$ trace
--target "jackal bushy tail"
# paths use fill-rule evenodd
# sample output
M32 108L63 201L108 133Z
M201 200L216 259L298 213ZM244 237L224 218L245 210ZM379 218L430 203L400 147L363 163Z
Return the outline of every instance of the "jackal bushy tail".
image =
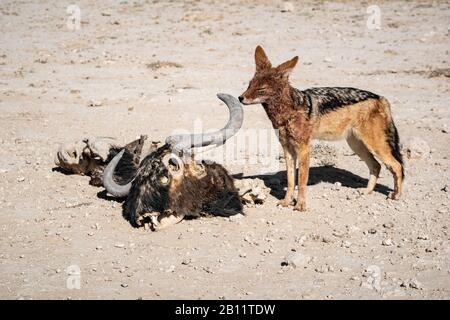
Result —
M390 104L385 98L381 98L380 100L384 108L386 113L389 117L388 122L389 120L386 134L389 145L391 149L392 155L401 165L402 169L401 171L403 180L404 176L404 165L403 158L401 152L399 137L398 131L394 123L391 112Z

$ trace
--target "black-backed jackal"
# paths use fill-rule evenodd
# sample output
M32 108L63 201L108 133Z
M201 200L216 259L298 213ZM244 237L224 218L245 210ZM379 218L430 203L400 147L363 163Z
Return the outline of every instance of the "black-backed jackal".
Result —
M238 99L244 104L262 104L274 128L279 130L279 139L284 151L287 169L287 191L284 199L279 202L283 207L291 204L294 192L296 163L298 160L298 197L295 209L302 211L306 210L305 195L309 171L310 143L312 139L322 139L329 140L346 139L350 147L369 167L370 175L367 187L363 191L366 195L374 190L381 167L375 156L387 166L394 176L394 190L389 196L393 199L397 199L401 193L404 176L403 163L399 145L399 136L391 115L390 104L385 98L370 92L348 87L323 87L299 90L289 85L289 75L297 63L298 56L276 67L272 66L263 49L259 45L255 52L256 72L247 89Z

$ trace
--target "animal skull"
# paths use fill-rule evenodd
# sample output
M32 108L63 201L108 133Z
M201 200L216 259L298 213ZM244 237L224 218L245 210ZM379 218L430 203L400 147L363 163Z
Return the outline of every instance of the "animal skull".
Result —
M124 146L119 143L114 138L104 137L88 138L81 141L60 146L55 158L55 164L59 167L68 172L78 174L87 175L91 177L89 184L96 186L103 186L102 182L103 172L106 166L117 153L122 149L126 150L127 155L118 166L123 168L115 174L115 178L121 181L131 178L127 175L130 168L136 168L139 163L144 144L148 136L141 136L140 138ZM156 149L158 142L152 142L150 145L150 150Z
M55 164L66 171L73 173L86 175L92 172L101 163L105 162L108 158L109 152L112 148L124 148L117 141L116 139L108 137L93 137L71 143L60 145L57 153L55 157Z

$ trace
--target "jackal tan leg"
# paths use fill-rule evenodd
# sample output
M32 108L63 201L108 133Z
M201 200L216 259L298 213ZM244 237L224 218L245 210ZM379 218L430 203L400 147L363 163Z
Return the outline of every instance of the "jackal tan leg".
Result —
M297 203L294 209L300 211L306 211L306 202L305 197L308 179L309 175L310 153L310 146L309 142L300 144L297 150L297 156L299 164L298 173L298 194Z
M389 198L394 199L398 199L401 195L403 179L403 167L401 163L393 156L391 147L385 134L385 130L382 124L377 125L376 121L372 120L373 127L371 129L363 128L361 131L361 139L369 150L380 160L383 162L392 173L394 177L394 191L389 194Z
M284 207L285 207L289 206L292 202L295 185L295 172L296 166L295 161L296 163L295 154L287 147L283 146L283 150L284 152L287 171L287 190L284 199L279 201L278 204Z
M402 191L403 175L403 169L401 163L394 158L390 150L388 151L383 150L376 154L379 158L387 167L393 175L394 181L394 191L390 193L388 197L391 199L398 200L401 195Z
M362 194L368 194L372 192L377 182L381 168L381 166L376 160L369 150L360 139L359 139L352 134L347 138L347 142L351 149L365 162L369 169L370 177L366 188L362 190Z

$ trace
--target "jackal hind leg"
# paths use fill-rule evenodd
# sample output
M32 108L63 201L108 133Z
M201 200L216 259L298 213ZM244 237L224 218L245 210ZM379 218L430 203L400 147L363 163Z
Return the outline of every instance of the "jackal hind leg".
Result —
M376 185L377 181L381 168L381 166L363 142L352 133L347 139L348 144L355 154L359 156L360 159L365 162L369 169L370 175L367 186L367 187L360 190L364 194L368 194L372 192Z
M388 142L385 131L380 128L378 131L376 128L374 133L373 129L369 132L361 136L362 140L369 150L382 162L383 162L393 175L394 181L394 191L390 193L388 197L392 199L398 199L400 196L402 191L403 175L403 166L401 162L394 157L392 149Z

